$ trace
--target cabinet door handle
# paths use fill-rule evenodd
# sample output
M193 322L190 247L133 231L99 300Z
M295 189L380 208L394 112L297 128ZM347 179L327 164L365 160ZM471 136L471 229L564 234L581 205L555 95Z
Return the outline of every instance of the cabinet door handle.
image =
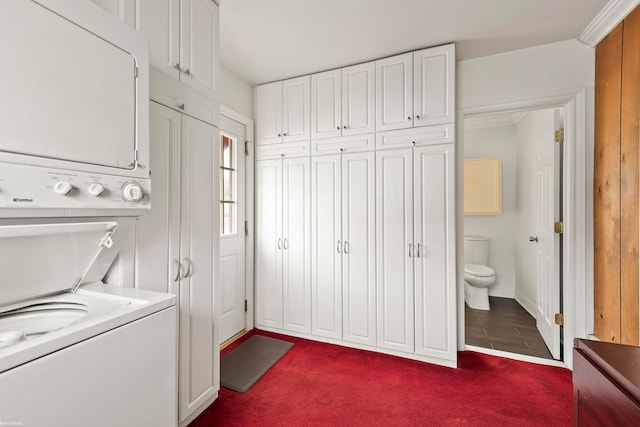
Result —
M286 137L288 135L286 133L282 133L284 134L282 135Z
M337 125L336 130L340 130L340 126L338 126Z
M282 134L280 133L277 134L278 137L282 137Z
M189 278L192 272L192 266L191 262L188 257L184 257L182 262L186 264L186 269L185 267L186 272L184 274L182 278L184 279Z
M412 245L410 242L408 245L408 255L409 257L413 257L412 252Z
M409 121L411 121L411 117L410 116L406 119Z
M418 243L416 243L416 250L417 252L416 257L420 258L420 244Z
M176 274L173 280L174 282L178 282L179 278L180 280L181 271L181 267L182 267L180 263L176 258L174 261L174 263L176 270Z
M179 104L178 107L181 111L184 111L185 107L185 104L183 103L181 104Z
M172 67L175 69L179 71L180 72L182 72L181 68L179 63L177 63Z
M186 69L184 72L185 75L190 76L192 75L189 69Z
M419 120L420 120L420 115L416 115L416 119Z
M342 253L342 245L340 240L338 240L337 243L337 253Z
M278 242L277 245L278 249L282 249L282 238L278 238Z
M345 241L344 244L344 253L347 254L349 253L349 245L348 241Z
M346 131L347 127L346 124L345 126L344 124L343 129L345 129Z
M288 250L288 239L286 238L285 237L283 246L285 250Z

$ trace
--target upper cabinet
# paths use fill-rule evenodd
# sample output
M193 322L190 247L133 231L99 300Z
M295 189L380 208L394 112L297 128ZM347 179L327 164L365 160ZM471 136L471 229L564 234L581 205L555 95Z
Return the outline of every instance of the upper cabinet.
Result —
M455 108L455 44L450 44L386 58L376 61L376 131L382 131L454 122Z
M375 63L372 62L311 75L311 139L354 135L375 132L375 126Z
M156 69L209 97L215 97L216 83L218 75L217 58L219 50L218 26L219 18L218 6L210 0L91 0L108 12L149 38L150 62Z
M297 78L256 86L257 144L265 144L306 140L310 139L310 120L311 116L310 109L310 75Z

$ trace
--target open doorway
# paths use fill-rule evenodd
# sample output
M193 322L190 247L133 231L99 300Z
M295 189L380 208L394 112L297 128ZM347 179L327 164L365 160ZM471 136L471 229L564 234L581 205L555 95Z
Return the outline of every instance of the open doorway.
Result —
M465 293L465 345L547 359L562 360L561 322L555 317L562 312L562 236L561 232L562 208L562 137L563 108L545 108L525 111L509 111L464 117L464 209L463 230Z

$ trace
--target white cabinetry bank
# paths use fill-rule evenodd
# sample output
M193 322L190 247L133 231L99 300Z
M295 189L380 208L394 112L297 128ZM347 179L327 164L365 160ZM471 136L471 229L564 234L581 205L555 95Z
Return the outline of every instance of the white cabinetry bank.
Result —
M138 219L136 243L136 287L173 293L177 296L179 309L178 321L179 327L177 425L187 425L217 398L220 385L219 367L218 304L215 297L219 270L219 185L218 181L219 157L219 106L216 93L219 49L218 6L211 0L91 0L125 24L149 37L150 64L150 93L152 101L150 115L150 165L154 186L151 211Z
M353 66L258 86L255 91L257 125L256 156L256 324L258 328L445 365L457 366L456 327L454 134L455 124L455 48L453 44L420 50Z

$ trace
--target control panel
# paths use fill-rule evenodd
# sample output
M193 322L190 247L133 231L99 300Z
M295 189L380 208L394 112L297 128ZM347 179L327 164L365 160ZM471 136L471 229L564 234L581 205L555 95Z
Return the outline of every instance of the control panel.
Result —
M97 210L110 209L128 210L137 209L148 209L150 205L150 180L135 178L56 169L18 164L2 163L0 167L0 209L11 208L29 209L33 208L48 209L93 209Z

